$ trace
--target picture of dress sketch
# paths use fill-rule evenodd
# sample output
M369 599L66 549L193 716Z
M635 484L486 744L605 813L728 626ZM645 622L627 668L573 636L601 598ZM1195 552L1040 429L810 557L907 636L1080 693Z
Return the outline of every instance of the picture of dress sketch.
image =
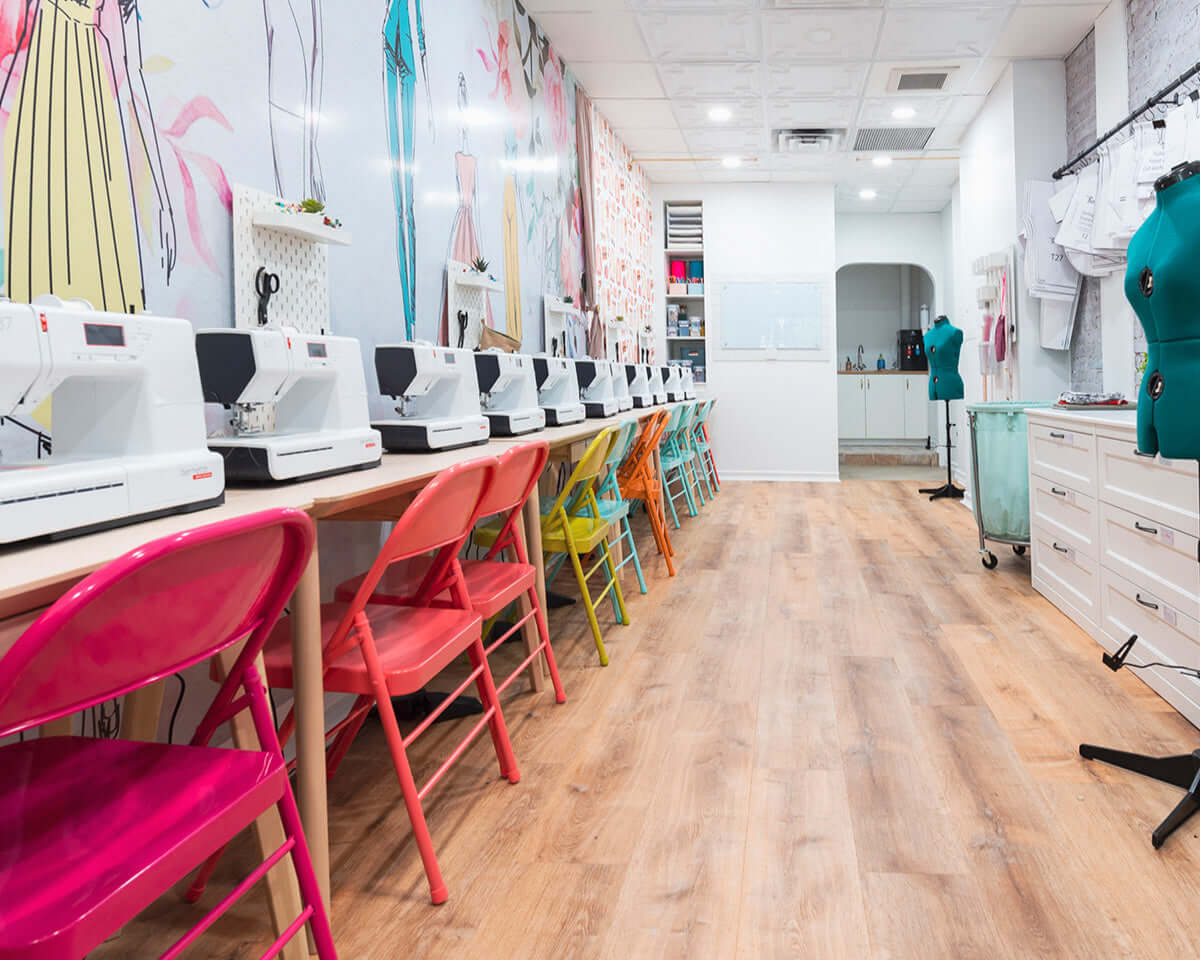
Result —
M324 68L324 43L322 19L322 0L263 0L268 66L269 125L274 168L276 193L283 198L293 200L311 197L322 202L326 200L324 179L318 147Z
M44 293L83 298L104 309L138 313L145 305L142 254L131 167L145 165L150 173L154 248L169 279L176 261L175 224L148 92L141 72L142 54L137 0L27 0L21 4L15 46L6 65L0 99L10 114L4 137L6 228L5 262L8 296L24 302Z

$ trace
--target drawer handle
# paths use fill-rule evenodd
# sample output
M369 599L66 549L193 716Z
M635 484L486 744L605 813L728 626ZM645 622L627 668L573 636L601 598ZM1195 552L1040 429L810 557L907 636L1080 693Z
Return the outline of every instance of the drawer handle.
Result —
M1062 497L1066 497L1068 492L1054 487L1050 487L1050 492L1055 495Z
M1049 434L1050 437L1054 439L1065 439L1066 435L1065 433L1052 431Z
M1136 521L1134 523L1135 530L1151 535L1157 535L1159 531L1157 528L1143 525Z
M1141 605L1149 609L1158 611L1160 605L1143 599L1140 593L1137 593L1135 597L1137 602Z
M1136 456L1143 458L1154 459L1156 456L1156 454L1143 452L1135 447L1133 451Z
M1068 547L1064 547L1056 542L1052 543L1053 549L1061 553L1068 554L1070 551Z

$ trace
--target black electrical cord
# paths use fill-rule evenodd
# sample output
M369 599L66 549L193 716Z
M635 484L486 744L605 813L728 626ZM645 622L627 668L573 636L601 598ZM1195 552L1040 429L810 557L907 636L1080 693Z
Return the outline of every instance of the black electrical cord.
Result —
M186 681L180 672L173 675L179 680L179 691L175 705L172 711L169 723L168 736L168 743L174 743L174 732L176 720L180 710L184 697L186 689Z

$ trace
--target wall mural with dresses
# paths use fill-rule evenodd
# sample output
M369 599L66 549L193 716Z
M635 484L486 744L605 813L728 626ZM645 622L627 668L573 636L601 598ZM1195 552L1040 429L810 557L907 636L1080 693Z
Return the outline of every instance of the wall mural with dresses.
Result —
M575 144L575 81L519 0L357 0L350 6L323 0L0 0L0 134L4 144L0 271L7 296L20 301L45 293L86 299L98 308L185 316L198 327L232 325L231 184L241 183L294 200L315 197L353 233L353 245L329 252L333 331L360 338L368 362L376 344L405 338L444 339L445 260L483 258L506 291L492 296L490 325L521 338L526 352L542 349L542 297L546 292L581 299L581 212ZM0 459L34 457L52 418L43 410L34 422L0 424Z

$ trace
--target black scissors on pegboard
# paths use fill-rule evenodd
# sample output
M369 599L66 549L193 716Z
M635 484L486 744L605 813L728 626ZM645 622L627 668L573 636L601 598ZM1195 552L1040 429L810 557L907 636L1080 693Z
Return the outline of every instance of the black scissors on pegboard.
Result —
M255 286L258 297L257 317L260 326L265 326L268 322L268 307L271 297L279 292L280 282L278 274L268 272L266 267L260 267L256 273Z

